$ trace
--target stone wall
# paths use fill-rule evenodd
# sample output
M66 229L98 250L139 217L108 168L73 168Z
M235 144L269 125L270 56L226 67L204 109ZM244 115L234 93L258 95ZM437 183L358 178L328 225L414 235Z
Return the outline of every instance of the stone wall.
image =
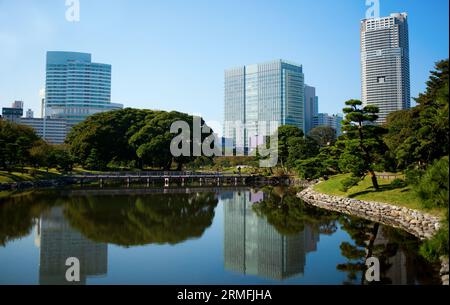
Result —
M440 228L440 218L423 212L378 202L363 201L344 197L328 195L314 191L314 185L309 186L297 195L308 204L321 208L363 218L368 220L404 230L423 240L431 238ZM448 258L441 258L441 266L440 275L444 285L449 285L449 267Z

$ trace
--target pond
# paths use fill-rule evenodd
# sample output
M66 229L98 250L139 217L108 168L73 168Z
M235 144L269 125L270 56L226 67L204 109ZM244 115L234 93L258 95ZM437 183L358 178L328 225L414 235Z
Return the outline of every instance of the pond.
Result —
M31 192L0 201L0 284L66 284L67 258L74 257L79 259L81 275L79 284L250 284L369 284L365 279L365 259L369 254L378 258L381 266L381 284L441 284L436 267L425 262L418 254L419 240L405 232L368 221L311 207L297 198L294 190L279 188L252 189L248 188L228 188L192 189L86 189Z

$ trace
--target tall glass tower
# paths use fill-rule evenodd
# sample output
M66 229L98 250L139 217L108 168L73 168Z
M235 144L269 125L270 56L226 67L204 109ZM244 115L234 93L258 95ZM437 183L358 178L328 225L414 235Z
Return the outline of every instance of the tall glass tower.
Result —
M395 13L387 17L366 19L361 21L361 56L362 78L362 102L366 105L376 105L380 109L378 124L384 123L389 113L400 110L410 108L410 84L409 43L407 13Z
M85 119L89 116L96 113L117 109L121 109L123 105L111 103L111 65L96 63L91 62L91 54L71 52L47 52L46 75L45 104L45 117L65 119L69 128Z
M233 139L235 148L251 149L262 143L263 138L272 134L279 125L293 125L304 130L304 76L302 66L279 60L270 62L244 66L225 71L225 91L224 134L225 138ZM240 123L244 128L236 128Z

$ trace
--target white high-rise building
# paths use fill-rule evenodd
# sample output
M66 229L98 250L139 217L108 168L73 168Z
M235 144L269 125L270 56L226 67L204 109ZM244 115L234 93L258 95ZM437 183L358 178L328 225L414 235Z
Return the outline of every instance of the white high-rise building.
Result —
M374 105L378 107L380 111L377 123L380 124L384 123L389 113L404 109L410 108L410 79L409 56L409 43L407 13L395 13L387 17L365 19L361 21L361 55L362 77L362 101L364 105Z

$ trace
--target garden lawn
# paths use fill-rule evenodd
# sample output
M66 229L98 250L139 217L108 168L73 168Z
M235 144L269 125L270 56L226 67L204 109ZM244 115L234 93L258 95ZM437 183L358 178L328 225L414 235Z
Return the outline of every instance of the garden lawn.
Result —
M4 171L0 171L0 183L4 183L21 182L25 181L44 180L48 180L57 178L61 176L61 174L55 171L50 170L49 172L43 169L37 169L25 168L23 172L15 170L10 172ZM29 170L32 170L35 174L31 175Z
M347 193L340 190L342 180L349 177L351 174L343 174L330 177L330 179L322 182L314 187L315 190L321 193L352 198L367 201L373 201L391 204L408 208L418 210L442 217L445 213L444 209L435 208L433 209L424 209L419 199L415 194L413 190L410 186L394 188L389 184L393 181L391 180L377 178L381 189L379 191L375 191L372 185L370 176L367 177L357 185L349 189Z

